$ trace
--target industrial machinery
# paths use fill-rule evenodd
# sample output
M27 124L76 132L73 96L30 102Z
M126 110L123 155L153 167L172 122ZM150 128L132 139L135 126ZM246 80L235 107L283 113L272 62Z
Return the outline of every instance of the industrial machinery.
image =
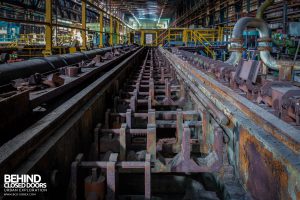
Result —
M145 27L130 33L128 38L125 28L120 29L120 19L112 17L112 13L102 9L99 16L100 23L89 24L94 30L100 28L100 33L86 31L86 21L82 20L81 34L110 46L86 51L86 40L77 53L52 55L51 36L46 43L49 56L32 58L25 61L0 64L0 183L0 198L6 200L14 196L18 198L30 196L35 199L106 200L204 200L275 200L300 200L300 66L298 56L300 45L296 40L297 30L284 41L277 40L285 34L277 33L272 35L269 25L262 19L264 11L275 1L267 0L259 7L256 17L250 13L236 21L233 27L225 26L225 3L218 2L215 7L221 10L218 18L224 26L217 28L202 28L198 26L186 28L146 29L154 20L148 20ZM102 4L94 5L95 1L82 1L82 17L86 14L84 8L88 6L91 17ZM273 40L279 46L286 44L288 54L277 57ZM164 0L159 20L154 22L156 27L163 27L169 20L160 19L168 4ZM118 3L132 15L135 16L123 2L113 1L114 5ZM179 17L174 21L181 25L195 19L183 20ZM215 20L213 15L207 15L206 23L213 24ZM230 5L235 5L237 10L241 9L236 1L225 1ZM45 26L49 34L52 25L50 20ZM212 5L207 1L199 1L199 9L203 2L208 6ZM78 1L72 2L73 8L78 9ZM29 182L34 188L24 187ZM39 181L34 180L35 176L40 177ZM129 44L137 40L137 45ZM121 45L126 39L128 44ZM119 29L113 32L113 26ZM193 12L193 7L186 15ZM46 9L49 16L53 14Z
M49 105L43 106L46 102L55 101L61 96L63 96L67 93L73 93L81 88L85 84L87 84L94 80L95 77L107 70L108 66L120 62L120 60L128 55L134 46L117 46L106 48L71 54L60 55L43 58L36 58L25 61L5 64L0 65L0 73L1 109L3 114L1 117L1 145L35 120L33 115L37 115L37 113L46 113L44 112L34 111L38 106L42 106L46 110L51 110ZM113 60L113 55L118 55L127 51L127 53ZM98 69L93 69L101 62L105 63ZM15 126L15 122L21 120L20 126ZM6 117L13 111L14 114L8 118ZM27 119L22 121L25 116Z
M108 67L104 73L99 73L94 81L72 97L43 115L15 137L1 146L1 172L7 173L13 169L20 173L27 173L33 171L45 177L49 187L47 195L50 199L62 196L72 199L126 199L130 198L141 199L247 199L263 197L269 199L292 197L298 189L298 169L294 162L298 160L299 142L297 95L298 88L286 82L264 80L259 73L262 67L259 62L247 61L239 63L238 67L185 51L174 48L171 51L161 48L135 48L125 60L114 67ZM81 59L77 59L81 65L98 69L102 67L100 56L91 61L82 63ZM43 94L38 102L32 100L29 104L44 107L52 101L46 98L51 90ZM113 60L123 55L116 52L105 57ZM265 193L265 185L273 185L272 192ZM66 73L73 77L74 68L69 66ZM253 101L264 102L266 106L254 105ZM69 87L75 84L70 82L59 87L64 91L62 86ZM268 93L267 87L273 88L271 94ZM289 187L294 188L293 192L289 192ZM89 73L80 76L79 80ZM242 186L247 184L247 190Z

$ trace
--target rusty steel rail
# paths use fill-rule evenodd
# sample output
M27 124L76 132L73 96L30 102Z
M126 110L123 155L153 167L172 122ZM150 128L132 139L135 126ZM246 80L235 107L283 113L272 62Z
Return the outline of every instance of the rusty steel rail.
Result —
M300 131L263 109L206 74L178 56L160 47L159 50L166 59L176 70L181 78L187 83L195 97L200 99L199 96L204 96L210 100L216 108L224 114L230 121L225 125L216 120L225 131L228 136L229 144L227 149L230 162L234 163L237 174L241 179L245 188L256 198L263 197L272 199L279 196L281 199L292 198L299 194L300 168L299 162L300 160ZM257 187L263 188L267 185L274 185L278 185L278 189L274 190L269 194L257 190ZM277 177L285 177L284 181ZM271 170L274 174L268 174ZM209 113L216 118L212 112ZM260 186L256 186L259 182Z
M162 50L169 59L169 60L174 66L178 66L178 68L182 73L186 73L189 79L195 86L199 88L202 93L213 102L215 102L214 105L219 107L219 111L220 110L230 118L233 113L226 112L226 110L220 106L222 102L226 101L230 102L235 106L242 112L260 126L266 131L271 134L290 148L297 153L300 153L300 130L298 130L284 121L280 120L276 117L230 89L207 75L199 70L195 68L191 65L170 53Z
M117 190L118 186L117 173L126 173L131 172L142 173L145 168L145 199L151 199L151 175L157 173L197 173L201 172L212 173L218 173L225 169L231 170L231 166L227 166L227 158L223 154L226 144L223 131L218 124L209 119L211 126L207 123L203 127L202 111L197 109L198 101L191 101L187 93L189 85L177 78L175 69L166 63L163 56L159 55L157 49L151 47L147 52L143 64L136 68L127 79L120 91L115 97L111 106L106 109L105 119L98 123L94 131L94 141L92 147L93 156L84 160L75 159L72 165L71 181L72 191L72 199L81 199L83 194L78 191L80 181L77 175L88 169L92 170L94 175L94 181L85 184L85 188L97 184L96 180L98 179L97 171L105 175L107 188L106 193L107 198L115 199L119 195ZM219 123L226 125L230 120L208 100L202 97L203 103L202 107L207 107L211 113L220 118ZM240 190L231 193L243 197L245 193L236 180L232 185ZM232 178L234 174L226 173L228 177ZM93 191L85 189L87 195ZM204 131L209 128L209 133Z

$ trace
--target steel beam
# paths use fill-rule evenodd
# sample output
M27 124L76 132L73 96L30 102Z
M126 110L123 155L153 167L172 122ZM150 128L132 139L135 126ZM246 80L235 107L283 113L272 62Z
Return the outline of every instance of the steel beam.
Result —
M129 44L131 44L131 32L129 27L127 27L127 32L126 30L127 36L128 45Z
M116 187L117 189L116 182L116 164L118 155L117 153L113 153L110 155L109 162L107 164L107 194L106 199L108 200L112 200L116 199Z
M52 0L48 0L47 2L46 0L46 15L45 19L47 24L46 23L45 30L45 36L46 46L45 51L43 51L44 56L47 56L52 55Z
M87 48L86 43L87 45L86 34L86 0L82 0L82 29L81 33L82 39L82 44L81 51L86 51Z
M109 42L110 46L113 46L113 17L114 16L110 15L110 28L109 32L110 30L110 35Z
M144 39L145 35L143 30L142 29L141 34L140 44L143 46L145 45Z
M119 20L116 20L116 34L117 38L116 43L119 44L120 44L120 24Z
M145 200L150 200L151 198L151 156L150 154L146 154L145 165Z
M127 126L125 123L121 125L119 138L120 146L120 160L124 161L125 159L126 161L126 130Z
M151 156L153 160L156 160L156 125L154 124L148 124L147 129L147 154L148 152Z
M100 41L99 44L99 48L102 48L103 46L103 13L104 12L100 11L99 19L100 29L100 39L99 37Z

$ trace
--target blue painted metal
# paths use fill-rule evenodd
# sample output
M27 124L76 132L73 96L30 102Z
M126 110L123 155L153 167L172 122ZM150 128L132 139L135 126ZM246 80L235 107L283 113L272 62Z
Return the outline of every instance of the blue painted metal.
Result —
M6 22L0 21L0 42L12 42L19 38L20 36L20 24L13 23L9 22Z

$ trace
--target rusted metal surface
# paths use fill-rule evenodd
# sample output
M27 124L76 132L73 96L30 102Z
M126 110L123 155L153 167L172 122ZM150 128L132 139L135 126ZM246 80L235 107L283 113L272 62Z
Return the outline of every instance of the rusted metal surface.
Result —
M23 172L26 173L37 165L45 155L49 156L47 160L43 160L43 162L50 162L49 166L55 164L55 162L51 163L51 159L56 157L49 150L55 147L63 145L62 149L67 153L68 157L61 160L56 162L61 162L62 160L69 159L81 149L85 149L89 146L88 142L90 137L89 131L93 129L92 125L96 123L94 122L101 117L95 113L100 112L103 108L101 104L104 104L106 95L104 92L111 88L112 83L111 82L112 79L120 79L127 75L129 67L129 63L137 62L134 56L138 56L144 50L140 49L126 59L121 63L110 70L87 87L33 125L21 133L11 140L0 147L0 167L1 177L4 174L18 169ZM35 157L29 162L24 162L24 158L28 158L30 156ZM37 152L36 149L40 147L41 143L45 146ZM66 141L64 140L69 137L73 140ZM78 138L86 138L81 140ZM66 145L70 142L70 146ZM81 132L83 136L78 133Z
M239 175L244 186L254 199L297 199L300 190L299 183L300 172L299 163L299 153L300 131L272 114L247 100L248 96L233 88L234 90L229 89L230 84L228 84L217 76L211 78L205 74L211 72L210 66L205 65L205 62L193 62L194 55L189 53L190 57L183 57L172 54L164 50L160 49L172 65L184 74L191 84L195 84L201 94L206 96L221 110L226 114L230 120L227 126L222 126L229 137L227 149L230 162L235 163L234 167ZM264 101L272 104L272 99L281 99L275 104L278 110L285 112L285 118L288 113L286 109L297 109L290 101L297 104L297 88L288 83L280 82L275 83L272 90L272 83L262 82L265 87L260 94L263 95L269 94L270 98ZM185 59L192 60L189 64ZM234 82L236 84L240 84L243 82ZM267 90L265 83L269 85ZM250 85L246 85L248 91ZM285 106L282 102L287 102ZM225 182L225 188L228 188ZM290 118L287 122L291 122Z
M298 90L289 84L279 87L283 83L273 84L265 80L257 84L257 80L261 78L259 62L243 62L237 67L191 54L174 54L161 48L150 48L139 50L123 62L110 70L32 127L1 147L0 148L0 173L39 173L48 178L47 172L58 179L59 174L66 182L57 183L59 187L51 185L52 197L57 198L62 196L69 199L182 199L298 199L300 190L299 169L299 131L294 127L279 119L275 113L271 113L249 101L260 100L280 111L277 115L298 122L297 115ZM107 54L106 58L94 58L93 64L116 55Z
M262 197L265 199L285 199L289 197L288 190L288 172L284 163L279 162L274 156L273 153L261 147L261 146L257 140L246 131L248 130L241 129L240 132L240 160L242 172L242 178L249 191L251 191L252 197L255 199L259 199Z
M224 140L225 135L223 129L219 126L217 122L224 125L228 124L229 120L207 97L201 96L201 104L205 109L199 110L196 105L199 105L199 101L193 101L186 91L190 85L175 70L156 49L150 49L147 53L144 61L141 66L137 66L120 89L118 96L113 97L112 107L107 108L105 113L104 128L97 128L95 146L93 146L93 151L99 153L95 157L97 161L83 161L80 166L86 168L99 167L103 169L107 168L106 159L110 152L118 152L120 156L114 167L115 174L125 172L138 172L137 170L144 169L145 199L149 199L153 196L151 193L151 175L157 173L197 173L201 172L212 173L221 173L228 162L227 158L223 158L226 151ZM113 190L115 196L112 196L111 191L107 191L107 198L123 197L117 191ZM241 187L238 182L234 182L234 187L239 188L241 198L246 194ZM114 188L118 186L107 183L107 188ZM201 120L205 116L205 123ZM107 179L116 176L110 175Z
M65 74L65 67L61 68L60 72L55 71L55 72L48 74L40 74L36 73L28 78L15 80L13 86L7 87L0 87L0 96L7 94L7 90L12 91L8 93L18 94L19 97L23 96L23 102L17 102L7 96L2 99L2 103L6 102L7 106L1 107L1 111L7 120L11 117L14 118L10 126L3 119L3 127L1 129L1 134L0 138L2 143L7 141L24 130L43 116L44 116L57 107L59 103L65 101L78 92L90 83L91 83L104 73L108 71L110 67L121 62L124 59L133 53L137 49L127 49L131 51L125 52L117 57L113 57L113 59L98 63L89 64L90 60L87 60L81 68L76 65L82 65L82 61L71 68L77 68L79 70L76 77L70 77ZM24 93L29 93L26 96L20 95ZM15 103L17 103L12 107L8 105ZM13 111L19 108L19 111L15 112ZM16 128L15 124L20 124ZM23 116L21 117L14 117L16 116ZM8 115L5 113L11 113Z
M203 72L190 65L182 60L176 56L177 57L172 58L176 63L180 63L184 70L189 72L195 82L199 81L197 85L202 85L207 86L207 88L210 88L223 99L225 99L230 102L234 102L234 106L240 109L258 125L259 125L268 132L272 133L277 139L286 144L293 150L298 153L300 147L299 143L300 139L299 130L287 124L280 120L269 112L256 105L244 98L237 92L233 91L225 85L222 81L219 82L208 76ZM200 89L206 94L206 87ZM219 99L220 103L224 101ZM215 97L212 98L216 101Z
M29 92L27 89L26 91L18 92L13 92L2 94L0 97L0 108L1 112L0 119L0 128L1 132L0 137L0 145L1 145L6 141L14 136L16 132L20 131L21 128L25 126L30 122L27 117L31 114L29 98ZM16 127L16 122L21 122L17 125ZM9 133L10 135L7 134Z

